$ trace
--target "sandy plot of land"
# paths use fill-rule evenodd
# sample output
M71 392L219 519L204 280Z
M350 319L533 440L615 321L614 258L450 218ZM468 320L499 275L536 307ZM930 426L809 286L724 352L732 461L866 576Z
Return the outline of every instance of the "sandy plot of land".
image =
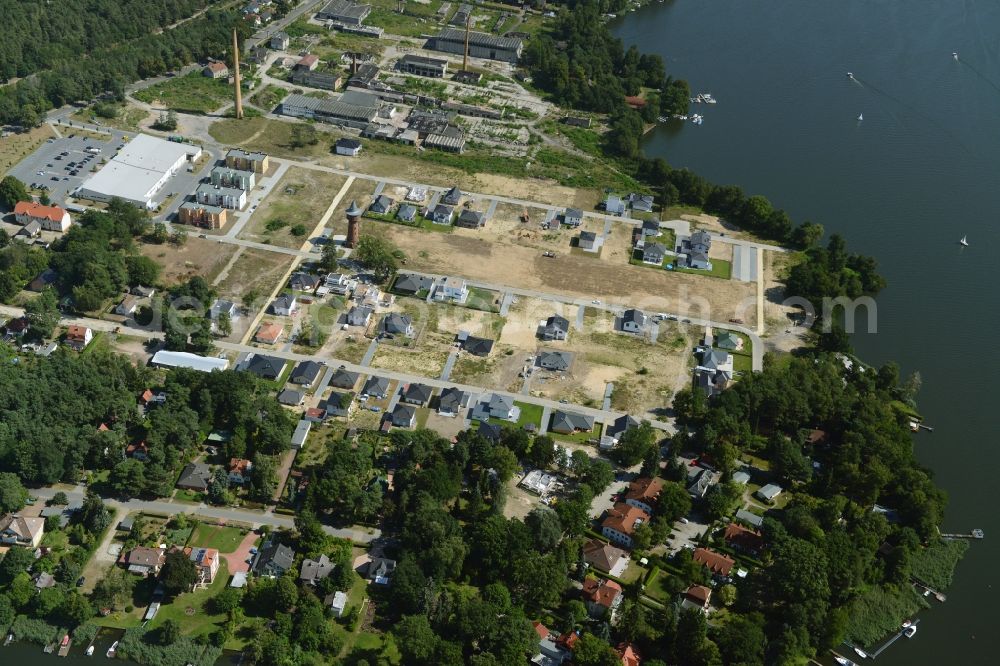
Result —
M717 242L711 244L709 255L711 259L719 259L732 262L733 258L733 245L729 243Z
M464 419L455 417L447 417L439 415L434 410L430 410L426 422L425 427L434 431L446 439L450 439L456 436L460 432L465 429L465 423Z
M731 317L740 316L753 326L752 307L741 307L746 303L753 303L755 285L715 279L709 277L655 270L647 267L612 263L574 255L545 258L537 250L509 243L488 243L481 238L462 235L422 233L397 225L383 227L384 234L407 251L409 259L406 267L429 272L444 273L499 284L548 292L576 298L597 298L611 302L624 302L647 310L676 312L688 316L724 321Z
M487 359L461 352L449 377L453 381L493 389L512 391L519 391L523 381L519 376L527 363L526 359L533 353L506 345L497 345Z
M522 521L532 509L544 506L539 497L529 492L518 486L518 483L522 480L523 476L519 474L515 474L513 478L508 482L507 486L506 501L504 507L503 513L506 518L516 518Z
M253 291L261 298L268 297L288 269L294 258L288 255L256 249L246 249L232 265L225 277L216 287L221 296L238 303L245 294ZM210 243L218 249L228 246L215 243Z
M300 248L306 239L304 235L296 236L290 231L298 225L303 225L308 233L313 230L346 179L331 173L295 167L291 167L252 216L249 222L240 234L240 238L292 248Z
M373 368L381 368L398 372L404 372L422 376L435 378L440 375L448 356L447 352L438 350L422 349L411 349L380 344L371 364Z
M362 360L370 342L359 333L353 333L333 343L331 352L335 358L352 363L358 363Z
M633 226L617 222L612 224L611 232L606 236L600 257L602 261L615 265L628 264L633 252L632 234ZM603 232L603 222L599 222L598 225Z
M504 326L504 318L497 314L463 307L455 305L439 305L433 307L434 318L433 327L428 327L428 334L444 339L447 343L451 343L459 331L464 331L473 336L495 339L499 336Z
M181 282L196 275L202 276L207 282L211 283L236 252L236 246L222 244L215 242L190 236L182 247L166 243L160 245L144 244L140 246L141 253L155 261L163 267L162 280L169 284Z
M570 338L574 337L573 325L577 317L578 306L568 305L532 298L518 297L516 302L512 305L508 313L507 322L504 327L500 342L525 350L534 350L539 343L537 332L539 325L551 316L557 314L562 316L569 320L571 329ZM561 349L567 346L565 342L551 342L552 346Z

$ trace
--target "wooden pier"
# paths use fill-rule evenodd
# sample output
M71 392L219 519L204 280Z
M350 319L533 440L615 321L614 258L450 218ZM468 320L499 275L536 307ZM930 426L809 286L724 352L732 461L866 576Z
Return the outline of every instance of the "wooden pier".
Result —
M985 535L983 529L974 529L967 533L944 533L940 534L940 538L951 539L983 539Z
M869 659L875 659L885 650L897 641L901 637L903 636L907 628L908 627L903 627L876 650L867 654ZM914 620L911 626L916 626L919 622L919 620Z
M57 655L60 657L66 657L68 654L73 643L72 640L70 640L60 645Z

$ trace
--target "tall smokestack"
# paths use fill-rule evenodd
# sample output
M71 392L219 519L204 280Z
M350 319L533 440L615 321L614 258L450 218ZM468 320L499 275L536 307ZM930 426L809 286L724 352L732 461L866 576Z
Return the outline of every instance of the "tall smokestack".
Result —
M464 48L463 67L463 71L468 71L469 43L470 39L471 19L471 11L467 16Z
M233 61L235 100L234 114L235 118L240 119L244 117L241 94L241 85L240 68L238 43L236 30L234 28L233 33Z

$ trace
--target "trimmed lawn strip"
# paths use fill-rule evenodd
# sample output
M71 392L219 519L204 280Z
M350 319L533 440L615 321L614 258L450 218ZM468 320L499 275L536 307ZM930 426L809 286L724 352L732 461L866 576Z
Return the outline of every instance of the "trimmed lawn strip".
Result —
M216 629L216 625L226 621L226 614L208 615L204 608L205 604L212 598L217 595L226 587L229 577L227 561L222 559L214 581L211 585L193 592L183 593L177 596L171 603L162 605L155 618L149 622L148 629L154 629L160 626L168 619L172 619L180 625L182 634L187 636L208 635ZM193 609L193 613L187 614L187 608Z
M222 553L233 553L243 540L244 531L234 527L212 525L205 523L200 523L194 528L187 545L217 549Z
M720 259L712 259L711 262L713 267L711 271L696 269L675 267L673 271L698 275L704 275L727 280L731 278L731 262Z

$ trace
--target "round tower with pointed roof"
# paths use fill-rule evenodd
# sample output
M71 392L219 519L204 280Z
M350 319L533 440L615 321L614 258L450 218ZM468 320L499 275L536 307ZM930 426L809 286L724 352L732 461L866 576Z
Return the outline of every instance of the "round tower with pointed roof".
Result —
M356 201L352 201L350 206L346 212L348 227L345 243L345 247L350 248L356 248L359 242L360 236L360 218L364 211L358 207Z

